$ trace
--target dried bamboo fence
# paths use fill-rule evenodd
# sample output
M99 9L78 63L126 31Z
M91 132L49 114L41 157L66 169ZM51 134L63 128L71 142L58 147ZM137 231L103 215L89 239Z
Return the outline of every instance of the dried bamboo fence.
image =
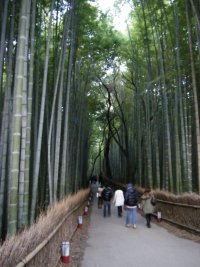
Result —
M12 238L7 244L3 245L0 249L0 266L9 267L35 267L42 266L49 267L56 266L60 260L61 256L61 245L63 241L70 241L77 229L78 225L78 217L83 214L84 216L85 208L90 202L91 198L89 189L82 191L82 197L78 203L76 197L73 204L73 197L70 203L69 208L65 215L45 238L41 238L40 243L30 252L30 248L22 247L24 245L19 242L21 246L18 251L18 258L16 255L15 249L10 246L10 242L12 242ZM31 233L29 238L34 238ZM51 221L45 223L47 224L51 224ZM3 262L2 257L5 257L4 261ZM39 234L39 231L36 232ZM29 253L26 253L27 250ZM8 255L4 254L8 253Z
M161 212L162 219L169 222L177 225L178 226L190 231L195 232L200 234L200 205L193 205L162 200L157 198L156 201L156 210Z

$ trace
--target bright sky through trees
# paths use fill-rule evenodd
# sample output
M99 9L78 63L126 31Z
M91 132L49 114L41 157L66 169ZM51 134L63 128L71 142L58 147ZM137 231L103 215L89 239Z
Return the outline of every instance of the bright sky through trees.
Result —
M127 29L126 22L128 19L129 13L131 9L130 5L126 4L120 4L119 6L119 10L117 10L114 6L114 5L116 1L114 0L96 0L94 4L95 5L97 5L102 12L107 12L107 10L112 17L113 17L113 21L114 27L118 30L122 32L125 32Z

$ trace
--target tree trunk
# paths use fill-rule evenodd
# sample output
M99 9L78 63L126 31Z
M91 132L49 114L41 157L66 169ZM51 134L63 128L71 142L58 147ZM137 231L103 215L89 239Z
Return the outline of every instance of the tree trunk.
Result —
M192 42L191 30L191 26L189 17L189 13L188 4L189 4L188 0L185 0L186 9L187 25L188 33L189 49L190 57L191 69L192 81L192 85L194 100L195 119L195 129L196 133L197 157L197 168L198 186L198 192L200 195L200 133L199 116L198 99L197 92L197 88L195 70L193 55Z
M65 108L64 127L64 133L62 151L61 171L61 178L60 189L62 198L65 194L65 179L67 183L67 181L68 177L66 176L67 164L68 139L69 133L69 115L70 95L70 88L71 82L72 68L74 51L75 31L74 15L75 17L74 10L74 0L72 0L72 4L71 9L72 9L71 28L71 39L69 51L68 62L67 82L66 87L66 99Z
M31 211L30 220L32 224L36 216L35 215L36 203L38 187L39 172L40 164L41 149L42 137L44 121L44 116L45 102L47 86L48 63L49 59L49 51L51 36L51 28L53 16L53 9L55 0L52 0L51 5L51 11L49 24L48 29L48 35L47 39L46 50L44 66L44 73L42 91L42 97L40 111L39 127L38 132L37 147L35 160L34 164L33 185L32 193L31 206ZM50 203L52 199L52 195L50 195ZM52 191L51 189L50 194Z
M25 59L26 43L26 37L27 13L27 7L28 3L26 0L22 0L21 5L20 21L19 32L18 44L17 49L17 54L15 71L14 92L13 108L12 123L12 131L11 150L9 168L10 169L9 176L9 183L8 214L8 232L13 235L17 229L17 218L18 202L19 168L20 158L20 154L21 146L20 148L21 138L22 116L22 97L24 85L25 73L24 74L25 69L25 65L26 57Z
M17 224L18 229L22 228L25 224L24 219L24 201L25 191L24 193L25 187L25 164L26 154L27 132L27 106L28 94L27 89L28 85L27 81L28 77L27 78L28 68L28 55L29 51L28 47L29 41L30 16L30 13L31 1L29 0L27 4L27 10L26 31L26 35L24 59L24 78L22 94L22 114L21 135L21 143L20 160L20 164L19 169L20 167L19 179L18 200L18 226Z
M9 146L11 127L10 123L11 117L11 107L12 103L11 98L12 76L13 60L13 53L12 55L13 47L13 42L12 42L14 34L14 30L15 8L15 3L13 2L11 11L12 17L10 24L10 34L9 38L8 57L7 78L6 82L4 100L3 115L2 120L0 140L0 235L3 241L5 239L7 231L7 209L8 211L7 202L8 187L7 180L7 171L8 173L7 164L7 158L9 154L9 150L10 146Z

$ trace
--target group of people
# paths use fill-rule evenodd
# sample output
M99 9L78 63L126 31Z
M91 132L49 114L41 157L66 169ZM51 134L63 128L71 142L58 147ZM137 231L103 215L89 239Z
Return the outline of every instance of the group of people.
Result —
M123 209L126 211L125 220L125 227L131 227L136 228L136 213L138 205L139 204L145 215L147 228L151 228L151 216L154 210L155 206L155 199L150 189L146 189L142 195L133 187L132 183L128 183L128 184L126 189L124 193L121 189L117 189L113 194L113 191L109 185L105 183L105 186L101 185L98 189L98 208L103 208L103 216L105 217L111 215L111 201L113 198L113 203L117 209L118 217L122 217Z
M97 174L91 176L89 180L90 184L97 184L95 183L103 184L104 180L103 182L103 176L101 171L99 175L95 175Z

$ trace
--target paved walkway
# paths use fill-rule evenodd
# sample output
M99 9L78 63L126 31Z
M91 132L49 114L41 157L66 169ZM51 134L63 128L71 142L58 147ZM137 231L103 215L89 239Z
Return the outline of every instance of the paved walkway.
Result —
M111 213L112 211L111 217L104 218L102 214L102 209L98 209L96 199L94 196L94 201L92 206L91 221L88 232L89 236L84 254L84 258L81 266L84 267L159 267L200 267L200 244L198 243L177 237L155 223L152 223L152 228L146 228L144 217L137 213L137 229L127 228L124 225L124 218L118 218L116 209L112 204ZM96 190L95 185L92 190Z

